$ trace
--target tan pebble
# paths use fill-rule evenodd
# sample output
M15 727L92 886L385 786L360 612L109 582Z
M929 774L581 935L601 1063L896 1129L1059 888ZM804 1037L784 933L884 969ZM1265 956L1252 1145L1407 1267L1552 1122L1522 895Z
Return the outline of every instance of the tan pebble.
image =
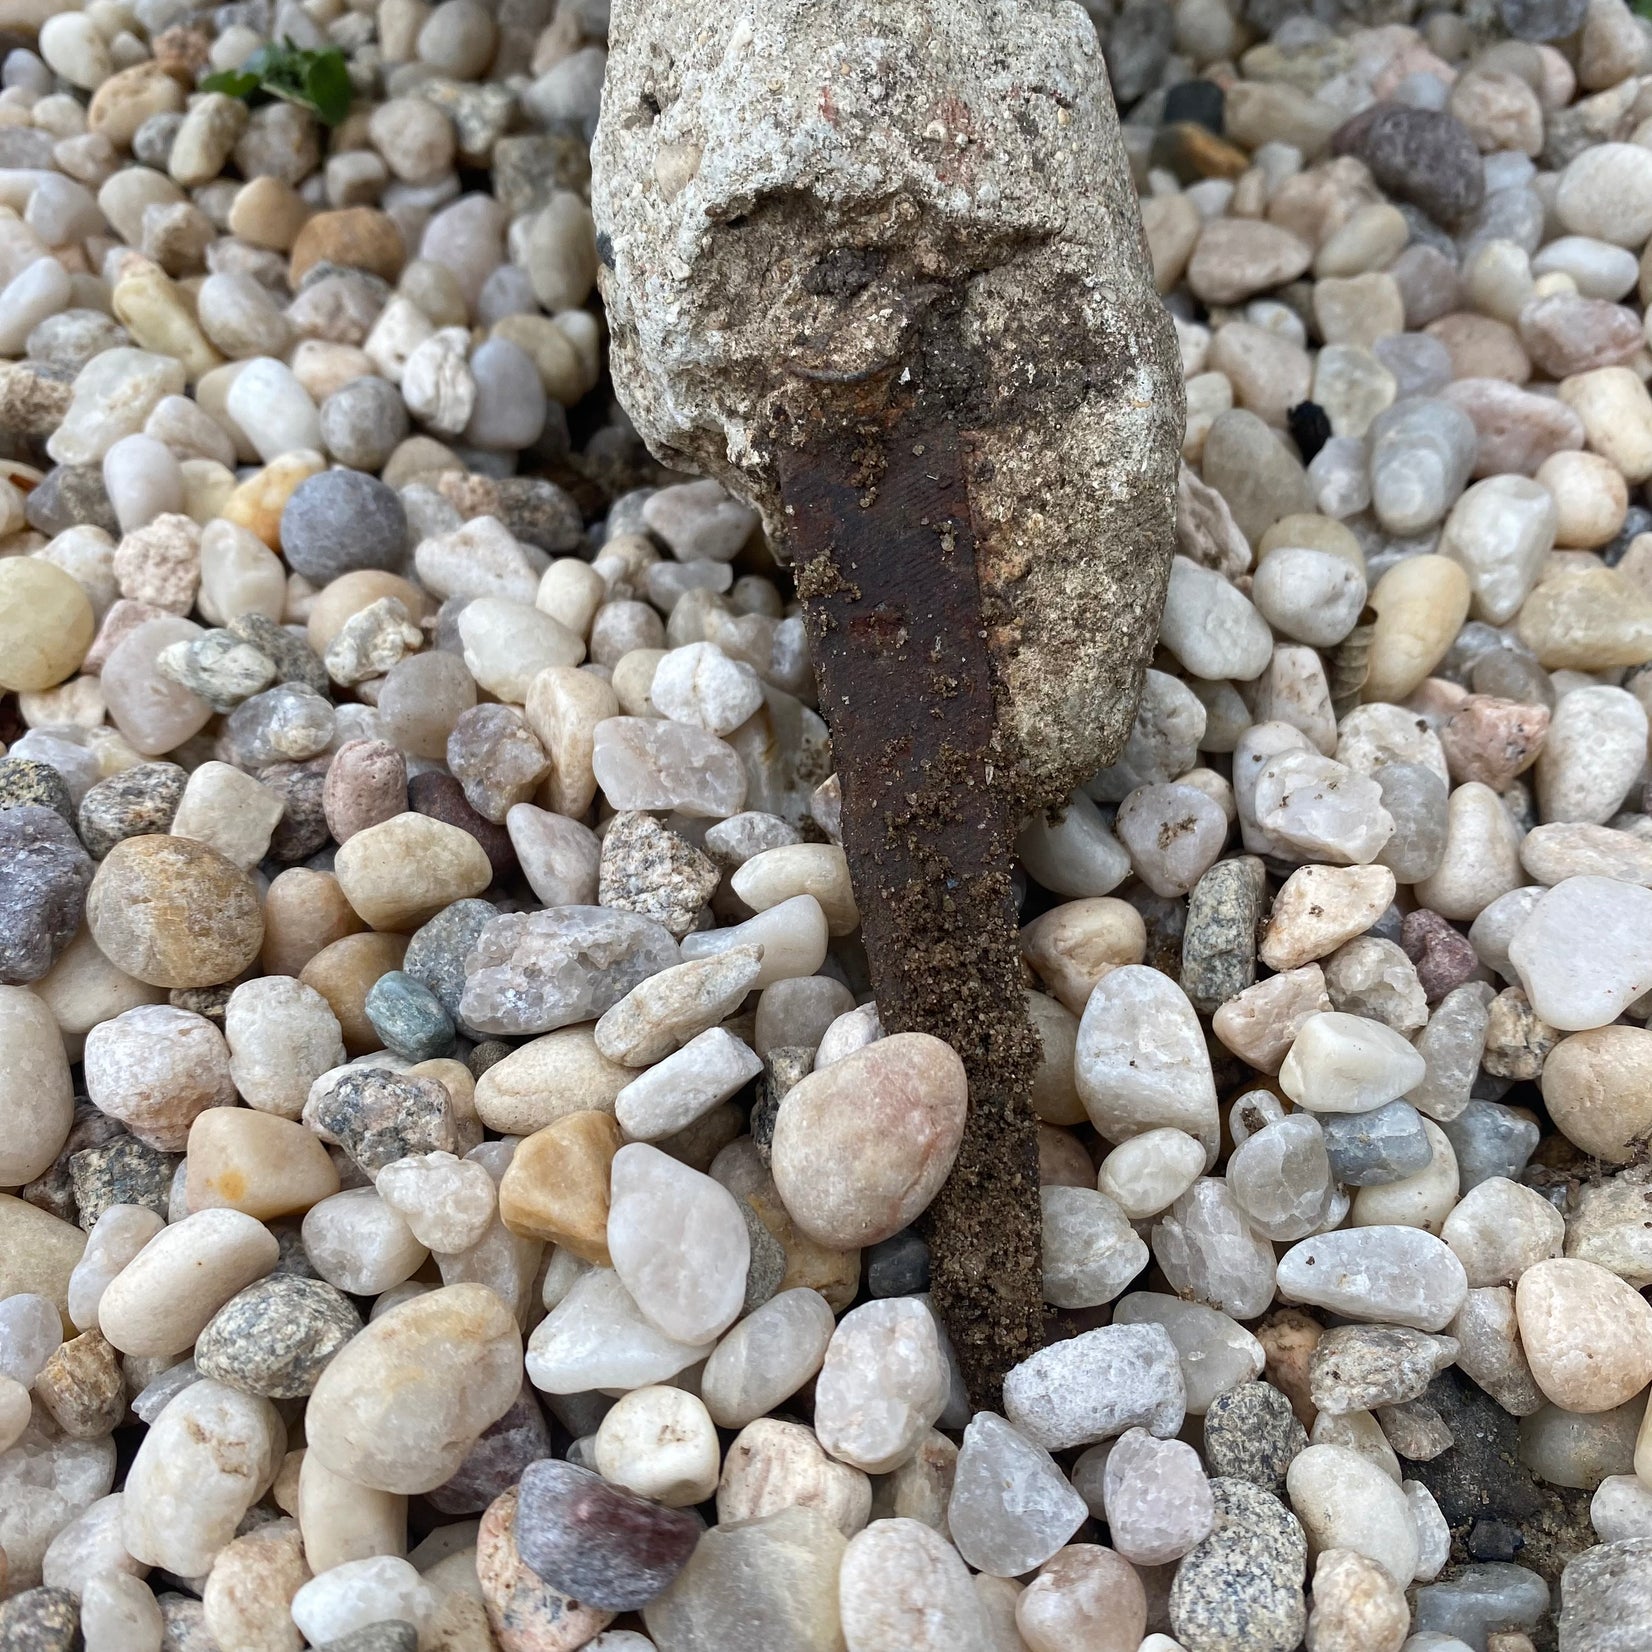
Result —
M1454 922L1470 922L1494 900L1520 886L1524 879L1519 861L1520 834L1498 794L1482 783L1470 781L1455 787L1448 800L1446 848L1437 869L1413 886L1418 903Z
M365 1000L373 984L384 974L400 968L409 937L394 933L360 933L347 935L323 948L301 970L299 979L325 997L339 1023L347 1052L353 1057L381 1049L382 1041L366 1013Z
M280 1259L280 1246L265 1226L238 1211L223 1209L198 1212L172 1224L153 1239L107 1287L99 1305L99 1329L123 1354L170 1355L188 1351L207 1322L235 1294L270 1271Z
M191 840L158 834L125 839L114 847L99 867L87 897L87 920L102 952L127 973L152 985L178 989L211 986L234 979L257 958L263 938L263 923L255 890L245 874L217 851Z
M79 1439L107 1438L119 1424L126 1411L125 1381L114 1350L99 1330L92 1329L63 1343L49 1358L34 1382L32 1393L66 1435Z
M220 1208L236 1209L262 1221L300 1213L340 1190L339 1174L320 1139L300 1123L248 1108L216 1108L200 1115L190 1129L187 1152L186 1199L191 1212Z
M338 848L333 871L350 905L375 929L411 932L455 901L480 894L493 880L492 866L476 838L461 829L425 815L409 811L383 823L363 829Z
M17 1187L45 1174L64 1146L74 1120L74 1087L60 1034L47 1002L26 987L0 985L0 1128L0 1186Z
M312 649L323 658L348 619L382 599L393 598L401 602L415 624L431 610L428 599L420 589L395 574L374 569L347 572L325 586L317 595L306 622L307 638Z
M1307 1652L1399 1652L1410 1628L1410 1613L1403 1589L1380 1564L1362 1554L1346 1549L1328 1549L1318 1556L1313 1577L1312 1606L1306 1628Z
M289 278L295 290L306 272L318 262L328 262L363 271L394 283L407 259L400 229L388 214L371 207L354 207L318 214L308 220L295 237L292 245Z
M240 1652L301 1652L304 1642L289 1614L292 1597L311 1577L297 1522L289 1518L274 1521L231 1541L217 1553L202 1593L205 1627L220 1646Z
M1367 931L1392 901L1397 887L1393 872L1382 866L1333 867L1312 864L1292 873L1277 895L1263 931L1260 956L1269 969L1290 971L1315 959L1325 957L1348 940Z
M774 1129L772 1168L776 1186L796 1225L818 1242L841 1250L876 1243L905 1227L928 1207L950 1170L962 1139L967 1102L967 1081L962 1062L946 1043L919 1032L886 1036L798 1082L782 1100Z
M1528 1268L1516 1284L1516 1307L1522 1345L1538 1385L1552 1402L1569 1412L1589 1414L1617 1408L1641 1391L1652 1377L1652 1306L1630 1285L1598 1265L1578 1259L1552 1259Z
M68 1336L76 1330L68 1316L68 1290L71 1275L86 1246L87 1234L77 1227L6 1193L0 1193L0 1299L28 1292L47 1296L59 1307Z
M1094 897L1063 903L1021 928L1022 951L1034 970L1073 1014L1082 1014L1095 983L1117 966L1140 963L1146 954L1146 929L1140 914L1127 902L1111 897Z
M1471 589L1466 571L1456 562L1444 556L1426 555L1407 558L1390 567L1373 589L1369 599L1378 616L1371 646L1367 681L1361 695L1368 702L1397 702L1411 693L1444 657L1469 612Z
M86 110L86 127L120 148L129 147L138 129L152 116L183 111L185 94L179 84L158 62L143 61L116 72L98 85Z
M1555 541L1556 548L1596 548L1609 542L1622 526L1627 513L1628 497L1626 479L1613 463L1596 453L1565 451L1553 454L1538 467L1535 479L1554 496L1557 523Z
M299 975L312 958L334 942L367 927L350 906L332 873L299 867L286 869L273 880L266 894L264 906L265 934L259 963L266 974Z
M273 176L266 175L249 180L237 191L229 212L229 229L233 235L256 246L284 252L289 249L310 212L309 206L292 186Z
M0 561L0 689L42 691L75 674L92 643L95 621L91 603L79 582L54 564L35 557L10 557Z
M589 1111L612 1113L619 1092L637 1076L634 1070L606 1057L597 1047L589 1024L558 1029L519 1047L487 1069L475 1083L475 1107L484 1125L501 1134L526 1136L574 1113Z
M326 1366L309 1401L306 1418L309 1449L335 1473L379 1490L409 1494L427 1492L452 1475L482 1432L508 1410L521 1391L523 1348L515 1318L494 1291L477 1284L445 1286L410 1300L370 1323Z
M1639 1145L1652 1129L1652 1029L1622 1025L1611 1025L1566 1036L1549 1052L1543 1066L1541 1082L1544 1101L1557 1128L1582 1151L1617 1164L1637 1157Z
M1547 670L1569 669L1595 672L1616 667L1640 665L1652 659L1652 598L1616 571L1608 568L1589 568L1556 575L1539 583L1521 608L1516 627L1519 636Z
M595 798L596 782L592 765L595 726L618 714L620 707L613 686L581 668L551 666L540 672L529 688L524 710L528 724L552 760L552 771L541 784L537 799L546 808L574 819L582 816Z
M404 1557L407 1551L407 1496L362 1486L335 1473L317 1456L306 1449L298 1466L295 1509L301 1528L306 1558L311 1571L317 1574L350 1561L382 1554Z
M167 990L135 980L104 957L90 931L84 927L59 957L48 974L30 985L30 991L47 1007L56 1022L65 1053L72 1062L81 1059L85 1037L94 1027L140 1005L166 1002ZM8 1174L0 1167L0 1185L8 1185ZM19 1176L16 1186L32 1177Z
M829 935L841 936L853 933L861 921L851 886L844 849L834 844L794 844L763 851L744 862L729 879L732 890L756 912L765 911L787 899L807 893L818 899L827 917Z
M1289 1306L1275 1309L1257 1326L1255 1334L1265 1350L1265 1378L1287 1396L1303 1427L1312 1428L1317 1412L1311 1398L1310 1369L1313 1354L1325 1328L1303 1309Z
M1282 971L1258 982L1218 1007L1212 1018L1212 1030L1221 1043L1257 1071L1276 1075L1303 1023L1312 1015L1332 1009L1322 968L1315 962Z
M742 1195L785 1253L787 1265L779 1290L807 1287L817 1290L838 1314L851 1305L860 1289L861 1255L859 1248L840 1248L822 1244L806 1235L793 1221L771 1179L766 1177L754 1190Z
M624 1138L611 1114L587 1111L571 1114L530 1135L519 1144L498 1190L500 1219L510 1231L520 1236L560 1244L584 1260L606 1267L612 1265L607 1242L610 1165Z

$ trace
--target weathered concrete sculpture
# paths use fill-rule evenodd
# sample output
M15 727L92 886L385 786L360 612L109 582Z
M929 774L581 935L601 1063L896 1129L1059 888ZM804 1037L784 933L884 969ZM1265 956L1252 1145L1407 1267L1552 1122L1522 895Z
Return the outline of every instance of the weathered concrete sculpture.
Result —
M1038 1049L1023 1003L1011 861L1016 830L1027 813L1057 806L1122 745L1154 641L1171 551L1183 398L1174 329L1157 301L1101 52L1088 16L1071 0L614 0L605 102L593 152L593 195L617 389L639 430L662 461L715 476L760 507L773 543L794 562L843 791L843 830L880 1014L888 1030L929 1030L955 1045L970 1072L971 1120L956 1168L930 1214L934 1291L977 1404L993 1404L1003 1371L1041 1342L1037 1157L1027 1092Z

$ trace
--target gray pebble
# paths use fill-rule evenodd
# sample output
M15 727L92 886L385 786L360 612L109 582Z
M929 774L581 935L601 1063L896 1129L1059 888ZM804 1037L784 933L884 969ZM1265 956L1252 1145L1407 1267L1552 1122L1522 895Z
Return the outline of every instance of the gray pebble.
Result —
M78 1602L66 1588L38 1587L23 1592L0 1604L0 1647L6 1652L72 1652L81 1646Z
M397 570L405 563L406 518L396 493L375 477L350 469L333 469L308 478L294 491L283 510L280 530L284 556L292 568L317 584L325 584L345 573L364 569Z
M1302 1589L1308 1548L1301 1526L1271 1493L1244 1479L1217 1477L1210 1482L1216 1509L1215 1530L1180 1561L1169 1596L1169 1614L1173 1636L1201 1652L1293 1652L1302 1638L1307 1614Z
M304 1110L304 1123L325 1138L335 1140L369 1177L389 1163L408 1155L455 1151L457 1143L451 1097L440 1081L371 1068L353 1068L336 1079L329 1090L312 1096Z
M68 787L61 774L49 764L27 758L9 757L0 760L0 811L28 804L43 807L60 815L71 828L75 825L75 812Z
M164 1218L167 1214L172 1180L179 1156L161 1152L123 1133L70 1155L69 1172L82 1227L89 1231L103 1211L116 1204L131 1204L151 1209Z
M742 1312L748 1314L778 1293L789 1264L784 1249L746 1198L739 1198L736 1202L747 1229L750 1246L750 1262L748 1270Z
M150 116L141 123L132 137L131 146L134 157L145 166L164 172L167 168L171 153L184 117L175 112L162 112Z
M1652 1538L1641 1537L1592 1547L1568 1562L1561 1576L1560 1642L1566 1652L1635 1652L1652 1644Z
M918 1294L928 1289L930 1282L930 1258L927 1244L916 1232L906 1230L876 1244L869 1249L866 1277L867 1287L873 1297L884 1298Z
M661 924L679 941L692 929L701 910L717 886L719 875L713 862L682 837L661 825L652 815L630 811L614 817L601 845L598 904L636 913Z
M264 1277L232 1298L210 1320L197 1341L193 1358L201 1374L244 1392L275 1399L293 1399L309 1396L326 1365L362 1327L361 1317L345 1295L324 1281L291 1276Z
M220 713L229 712L244 701L270 687L276 681L277 671L272 659L227 629L212 629L198 637L169 645L156 659L156 670L163 676L194 693Z
M1207 1014L1256 982L1257 933L1267 895L1265 867L1258 857L1246 855L1218 862L1203 874L1188 897L1181 951L1181 986L1197 1009Z
M267 858L284 866L303 862L330 842L323 801L325 784L331 759L325 755L299 763L272 764L258 771L259 781L284 799L284 812L272 834Z
M80 927L94 866L71 826L56 809L35 803L23 803L0 811L0 984L23 985L40 979L49 969Z
M1496 1176L1516 1180L1538 1146L1540 1135L1538 1123L1507 1106L1493 1101L1471 1100L1459 1116L1439 1124L1457 1155L1461 1194Z
M249 611L230 620L228 630L266 655L276 666L276 682L300 684L323 696L330 694L331 683L322 660L308 645L302 634L292 631L261 614Z
M416 1627L407 1621L398 1619L381 1621L360 1627L343 1636L323 1643L317 1648L317 1652L417 1652L418 1634Z
M329 452L342 464L361 471L378 472L410 430L410 421L399 391L385 379L369 375L350 381L326 399L320 409L322 435Z
M1588 0L1499 0L1498 12L1504 26L1512 36L1525 40L1542 42L1560 39L1573 34L1581 27L1588 8Z
M1346 1325L1327 1330L1316 1345L1309 1364L1310 1394L1318 1410L1338 1415L1354 1410L1369 1410L1419 1398L1442 1367L1454 1361L1456 1341L1402 1326Z
M1449 1580L1423 1587L1415 1593L1413 1632L1431 1631L1455 1635L1475 1646L1484 1646L1488 1629L1533 1626L1549 1613L1550 1592L1542 1577L1527 1568L1501 1561L1467 1566ZM1632 1652L1634 1641L1579 1641L1563 1641L1568 1652Z
M484 899L472 898L453 903L415 932L403 960L403 970L431 991L456 1022L465 982L465 960L484 927L499 915L497 909Z
M73 526L82 525L100 527L117 541L121 536L119 523L104 485L100 466L93 464L56 465L26 497L25 516L30 526L52 537Z
M1386 1185L1422 1170L1432 1160L1432 1150L1419 1112L1406 1101L1397 1100L1366 1114L1329 1114L1322 1117L1324 1143L1336 1181L1354 1187Z
M1307 1434L1284 1394L1269 1383L1254 1380L1224 1391L1213 1400L1205 1418L1205 1458L1212 1475L1247 1481L1271 1491L1282 1489L1289 1464L1308 1445Z

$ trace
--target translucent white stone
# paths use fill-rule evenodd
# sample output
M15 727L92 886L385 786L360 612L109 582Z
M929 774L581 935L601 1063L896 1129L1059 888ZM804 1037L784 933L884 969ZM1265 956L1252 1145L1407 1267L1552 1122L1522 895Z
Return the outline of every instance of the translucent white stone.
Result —
M1100 1165L1097 1182L1099 1191L1112 1197L1131 1221L1146 1219L1166 1209L1196 1181L1206 1167L1206 1150L1198 1140L1180 1130L1162 1127L1131 1138L1110 1151Z
M973 1568L993 1575L1009 1577L1028 1572L1051 1557L1081 1525L1089 1511L1049 1453L993 1412L977 1412L964 1432L947 1509L948 1526L955 1546Z
M762 1063L751 1047L722 1027L713 1027L700 1034L626 1085L616 1098L615 1114L629 1139L652 1142L677 1133L733 1095L762 1070Z
M1254 1318L1265 1312L1273 1296L1274 1253L1271 1244L1251 1228L1225 1180L1207 1177L1195 1182L1156 1223L1152 1236L1153 1255L1176 1291L1241 1320Z
M763 684L756 671L742 661L731 659L717 644L701 641L668 651L657 665L648 694L655 708L671 721L689 724L719 736L729 734L763 705Z
M1255 819L1264 834L1303 857L1335 865L1367 864L1374 860L1394 831L1394 821L1382 804L1381 790L1376 782L1319 753L1297 749L1269 757L1256 774L1252 794Z
M0 1373L26 1388L31 1387L39 1373L63 1342L62 1323L58 1308L48 1296L30 1292L22 1292L0 1300Z
M718 1182L645 1143L622 1146L612 1161L607 1240L617 1274L644 1316L667 1336L681 1343L709 1343L730 1325L742 1311L751 1245L745 1221L732 1195Z
M88 1234L85 1250L70 1276L67 1301L71 1320L81 1331L97 1326L99 1306L107 1286L150 1240L166 1226L164 1219L150 1208L130 1205L115 1205L104 1209Z
M682 723L633 717L613 717L598 723L593 735L592 766L599 785L613 809L673 810L694 817L721 819L740 811L746 799L746 776L737 753L714 733Z
M1300 1029L1280 1069L1280 1086L1291 1099L1311 1111L1333 1113L1365 1113L1405 1095L1426 1077L1425 1060L1402 1035L1369 1018L1333 1011L1312 1015Z
M1143 965L1125 965L1108 972L1093 988L1081 1019L1075 1058L1075 1080L1086 1110L1102 1137L1117 1142L1159 1127L1179 1128L1213 1148L1218 1130L1215 1087L1208 1054L1196 1012L1178 985L1163 973Z
M780 1292L732 1327L722 1338L701 1372L700 1393L714 1422L725 1428L740 1428L780 1406L818 1371L836 1326L832 1311L818 1291L800 1287Z
M1121 1209L1107 1194L1080 1187L1046 1186L1041 1189L1042 1229L1042 1292L1045 1301L1063 1309L1094 1307L1115 1299L1148 1263L1148 1250Z
M415 1238L406 1220L371 1187L349 1189L320 1201L305 1214L302 1229L305 1251L319 1276L349 1294L376 1295L410 1278L426 1260L427 1248Z
M1312 1115L1299 1112L1269 1125L1244 1140L1229 1158L1225 1177L1235 1200L1251 1227L1270 1241L1291 1241L1303 1238L1320 1226L1332 1188L1332 1175L1321 1126Z
M917 1520L897 1518L877 1521L849 1541L839 1576L839 1597L845 1644L856 1652L989 1652L986 1612L965 1565L945 1538Z
M1162 1565L1176 1560L1211 1533L1215 1514L1213 1497L1198 1452L1183 1441L1158 1440L1144 1429L1130 1429L1114 1443L1106 1461L1103 1480L1104 1505L1112 1544L1127 1560L1139 1565Z
M247 362L236 375L225 404L227 413L266 463L297 451L321 451L323 444L319 414L313 399L289 367L272 357L257 357Z
M1284 1299L1326 1308L1354 1320L1403 1324L1425 1331L1443 1331L1464 1302L1468 1288L1463 1265L1444 1242L1417 1227L1370 1226L1323 1234L1300 1242L1278 1260L1278 1288Z
M836 1458L871 1473L888 1473L910 1457L946 1405L949 1384L934 1317L924 1304L910 1297L873 1300L845 1314L834 1332L815 1385L815 1429L823 1447Z
M405 1157L380 1168L374 1184L379 1197L406 1222L416 1241L433 1251L451 1253L464 1250L482 1239L498 1208L493 1180L482 1165L443 1151Z
M714 1495L719 1474L719 1447L715 1428L702 1400L678 1387L650 1385L623 1395L605 1415L595 1436L595 1465L605 1480L670 1507L692 1506Z
M1582 876L1563 880L1538 899L1508 945L1508 954L1536 1013L1549 1024L1567 1032L1606 1026L1652 987L1652 890L1609 878Z
M1004 1379L1004 1405L1009 1420L1020 1433L1051 1452L1110 1438L1133 1426L1144 1426L1161 1439L1178 1433L1185 1414L1186 1394L1176 1347L1162 1326L1113 1324L1048 1346L1016 1365Z
M525 1363L529 1380L549 1394L575 1394L597 1389L627 1390L668 1379L711 1353L712 1343L683 1343L666 1336L644 1318L614 1270L595 1267L575 1281L530 1337Z
M439 1603L438 1595L407 1560L391 1555L375 1555L338 1564L304 1584L291 1599L292 1621L312 1644L322 1645L377 1623L399 1621L411 1624L422 1639L431 1631Z
M1496 1175L1471 1188L1445 1219L1440 1235L1462 1261L1471 1289L1514 1283L1529 1266L1560 1255L1566 1240L1566 1222L1552 1203L1536 1191Z
M1113 1306L1114 1325L1161 1325L1177 1351L1185 1386L1187 1413L1202 1417L1219 1394L1262 1375L1266 1354L1259 1340L1229 1316L1209 1306L1160 1293L1143 1291L1125 1296Z
M122 1533L124 1494L117 1492L97 1500L62 1529L47 1548L41 1566L41 1580L46 1586L64 1588L79 1596L90 1577L118 1569L140 1577L148 1572L147 1564L134 1560L125 1549Z
M1316 1549L1351 1549L1379 1563L1402 1588L1411 1584L1419 1556L1417 1531L1406 1494L1396 1482L1355 1452L1337 1446L1312 1445L1293 1459L1287 1471L1287 1492L1291 1506Z
M722 1524L758 1519L786 1508L803 1507L819 1512L846 1538L865 1527L872 1507L872 1484L866 1474L827 1455L812 1430L801 1424L763 1416L744 1427L728 1449L716 1497L718 1521Z
M753 987L759 991L781 980L813 975L824 961L830 938L825 914L815 896L803 893L741 923L724 928L690 932L681 942L681 955L685 960L700 958L741 946L754 946L762 948L761 966Z
M1194 677L1248 681L1264 670L1273 644L1267 625L1248 599L1221 574L1178 556L1172 564L1161 629L1161 642Z
M100 1574L87 1581L80 1600L80 1625L86 1652L161 1652L164 1622L158 1601L148 1586L137 1578L119 1571Z

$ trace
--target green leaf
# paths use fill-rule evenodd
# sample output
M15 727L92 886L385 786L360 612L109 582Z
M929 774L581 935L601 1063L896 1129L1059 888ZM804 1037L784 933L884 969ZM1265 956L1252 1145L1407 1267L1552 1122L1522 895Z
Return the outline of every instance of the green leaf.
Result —
M335 47L320 51L303 50L287 40L259 47L238 70L221 71L201 81L202 89L248 99L259 94L278 97L313 110L326 125L339 125L347 116L354 91L343 54Z

